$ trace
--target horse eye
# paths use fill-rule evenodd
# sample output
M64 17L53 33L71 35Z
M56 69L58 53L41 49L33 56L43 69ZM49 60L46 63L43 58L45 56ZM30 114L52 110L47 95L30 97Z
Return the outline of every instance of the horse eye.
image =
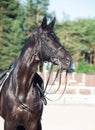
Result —
M54 32L49 33L52 35L55 35Z

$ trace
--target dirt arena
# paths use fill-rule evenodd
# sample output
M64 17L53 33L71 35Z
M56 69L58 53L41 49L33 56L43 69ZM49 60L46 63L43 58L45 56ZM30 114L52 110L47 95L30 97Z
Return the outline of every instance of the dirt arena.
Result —
M53 104L53 105L51 104L50 106L50 104L44 107L44 108L42 120L42 124L43 130L95 130L95 105L59 105ZM0 117L0 130L4 130L3 127L3 121Z
M42 121L43 123L43 130L95 130L95 105L89 105L91 106L87 105L49 105L45 107L44 110Z

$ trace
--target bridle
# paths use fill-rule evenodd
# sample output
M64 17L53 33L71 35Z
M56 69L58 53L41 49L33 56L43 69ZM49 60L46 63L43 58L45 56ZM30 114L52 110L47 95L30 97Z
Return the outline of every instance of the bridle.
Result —
M60 97L55 100L52 100L47 97L47 94L53 94L57 92L60 88L61 82L61 74L62 70L61 61L60 57L57 56L57 54L62 48L63 50L63 46L62 46L58 48L54 51L51 50L47 43L42 37L42 36L44 32L42 33L38 30L40 30L39 27L37 31L38 35L38 39L40 46L40 52L41 62L43 62L42 47L44 47L44 50L45 48L51 58L52 64L50 68L49 74L46 85L45 86L44 91L42 90L40 90L43 95L44 95L44 100L46 98L51 101L56 101L60 99L63 95L66 89L67 81L67 69L66 71L66 75L65 86L63 91ZM58 63L59 69L57 71L56 75L50 89L49 88L48 92L46 92L48 85L50 77L52 72L53 66L56 61L59 63L59 65ZM58 76L59 72L60 73L59 84L58 89L57 87L57 91L56 89L53 93L50 93L50 91L52 87L52 85L53 85L55 81ZM47 100L45 103L46 103L45 106L47 104Z
M59 63L59 65L61 64L59 62L61 61L60 57L57 56L57 54L60 50L63 49L63 46L60 47L55 50L54 52L53 50L48 46L48 44L47 44L48 42L46 41L46 39L44 40L43 37L42 37L45 32L40 32L40 27L38 27L38 29L37 29L37 34L38 34L38 41L39 43L38 44L40 45L40 57L41 57L41 60L43 62L43 56L42 56L42 46L47 52L49 56L51 57L51 60L53 64L57 61ZM53 31L51 31L52 33ZM61 67L61 66L60 67Z

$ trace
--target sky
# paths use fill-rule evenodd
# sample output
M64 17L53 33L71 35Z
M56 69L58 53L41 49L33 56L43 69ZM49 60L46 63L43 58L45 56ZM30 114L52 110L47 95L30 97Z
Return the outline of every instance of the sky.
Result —
M90 18L88 17L93 18L95 18L95 0L50 0L49 12L55 11L57 20L62 21L64 17L66 20L67 18L71 20L73 20L79 18Z

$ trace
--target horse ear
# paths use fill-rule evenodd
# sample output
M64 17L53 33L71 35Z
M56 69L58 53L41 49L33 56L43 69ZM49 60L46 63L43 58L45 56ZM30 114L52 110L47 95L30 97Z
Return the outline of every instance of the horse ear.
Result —
M41 26L43 30L47 25L47 22L46 15L43 19Z
M50 26L52 29L54 27L56 20L55 16L54 18L50 24L47 26Z

